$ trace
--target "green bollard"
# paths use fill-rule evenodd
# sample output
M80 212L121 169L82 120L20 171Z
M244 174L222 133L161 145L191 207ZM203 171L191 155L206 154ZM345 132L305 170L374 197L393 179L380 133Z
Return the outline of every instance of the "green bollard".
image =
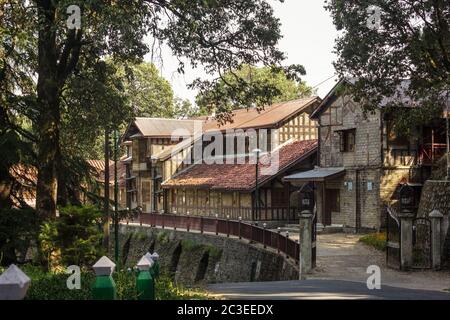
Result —
M116 285L112 277L110 276L97 276L94 284L92 290L93 299L96 300L116 300L117 296L116 295Z
M96 275L96 279L92 289L93 300L114 300L117 298L116 293L116 285L112 277L112 274L115 268L115 264L111 260L105 256L104 256L94 264L93 268Z
M150 271L152 263L146 256L143 256L137 265L138 273L136 281L136 285L138 296L138 300L155 300L155 292L154 279Z

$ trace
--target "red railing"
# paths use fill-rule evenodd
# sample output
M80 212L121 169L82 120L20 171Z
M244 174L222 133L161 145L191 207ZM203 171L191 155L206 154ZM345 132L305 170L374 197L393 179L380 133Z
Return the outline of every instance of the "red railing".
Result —
M429 144L425 144L420 147L420 155L419 159L421 164L432 164L446 154L446 144L434 143L435 144L429 143Z
M287 207L267 207L261 206L258 211L254 208L244 208L224 206L212 209L213 208L190 206L182 206L178 207L170 205L167 211L183 215L189 213L193 215L201 215L205 217L213 217L217 214L224 217L229 216L233 220L238 220L240 216L244 220L251 220L255 219L259 221L292 221L296 220L296 213L297 209L294 207L289 208Z
M240 221L207 217L182 215L146 213L139 216L134 222L143 225L157 226L163 228L184 229L188 231L196 230L202 233L206 232L213 233L217 235L235 236L241 239L246 239L250 241L262 244L264 248L269 247L276 249L278 253L284 253L287 258L292 258L297 264L299 260L299 243L278 232L274 232L263 227Z

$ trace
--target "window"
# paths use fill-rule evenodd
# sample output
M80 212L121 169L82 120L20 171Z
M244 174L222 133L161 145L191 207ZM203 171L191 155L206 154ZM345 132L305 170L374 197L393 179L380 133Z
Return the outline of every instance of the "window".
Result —
M350 130L345 130L340 132L340 151L343 152L354 152L355 150L355 137L356 129L352 129Z

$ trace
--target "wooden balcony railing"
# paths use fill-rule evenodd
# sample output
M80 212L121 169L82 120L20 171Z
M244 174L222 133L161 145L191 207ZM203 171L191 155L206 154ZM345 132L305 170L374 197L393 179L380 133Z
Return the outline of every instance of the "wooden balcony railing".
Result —
M444 144L438 143L431 143L427 144L424 144L424 145L420 147L419 158L420 165L421 164L430 165L434 163L441 158L441 157L445 155L447 146L446 146L445 142Z
M426 165L431 165L440 159L446 152L446 144L433 143L429 143L423 145L419 147L418 152L414 150L398 149L392 149L388 151L385 157L385 165L394 166L403 166Z
M277 252L285 254L287 258L293 258L297 264L299 260L299 242L291 239L287 236L283 235L279 232L274 232L263 227L240 221L225 219L196 216L165 214L150 213L148 214L141 214L132 221L141 225L147 225L155 227L179 229L184 229L188 232L192 230L196 230L202 233L206 232L218 235L233 236L261 244L265 247L270 247L277 250Z

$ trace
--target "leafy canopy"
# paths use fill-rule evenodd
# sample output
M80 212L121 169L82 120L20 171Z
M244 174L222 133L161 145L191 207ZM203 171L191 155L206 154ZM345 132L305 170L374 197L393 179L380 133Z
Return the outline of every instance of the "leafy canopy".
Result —
M277 68L265 67L257 67L246 65L242 65L237 70L231 71L226 73L221 80L214 85L213 89L206 89L199 94L196 99L197 105L206 113L211 110L222 110L226 111L235 109L249 107L244 104L247 99L252 100L255 105L260 106L264 106L270 103L283 102L313 95L313 89L301 81L297 81L288 77L285 71ZM268 92L270 97L267 100ZM237 92L229 92L235 90ZM252 90L248 91L249 87Z
M403 81L407 78L411 83L403 89L406 95L419 104L419 108L408 112L410 120L405 122L404 112L399 109L409 103L401 99L395 99L388 105L396 115L397 122L405 129L412 125L427 122L440 115L450 86L450 2L441 0L436 1L432 0L415 1L403 0L396 1L384 0L364 0L360 1L328 0L325 8L330 11L335 25L340 32L335 48L338 55L335 67L339 75L356 79L356 83L349 88L359 100L364 101L368 110L379 104L383 96L393 97Z

